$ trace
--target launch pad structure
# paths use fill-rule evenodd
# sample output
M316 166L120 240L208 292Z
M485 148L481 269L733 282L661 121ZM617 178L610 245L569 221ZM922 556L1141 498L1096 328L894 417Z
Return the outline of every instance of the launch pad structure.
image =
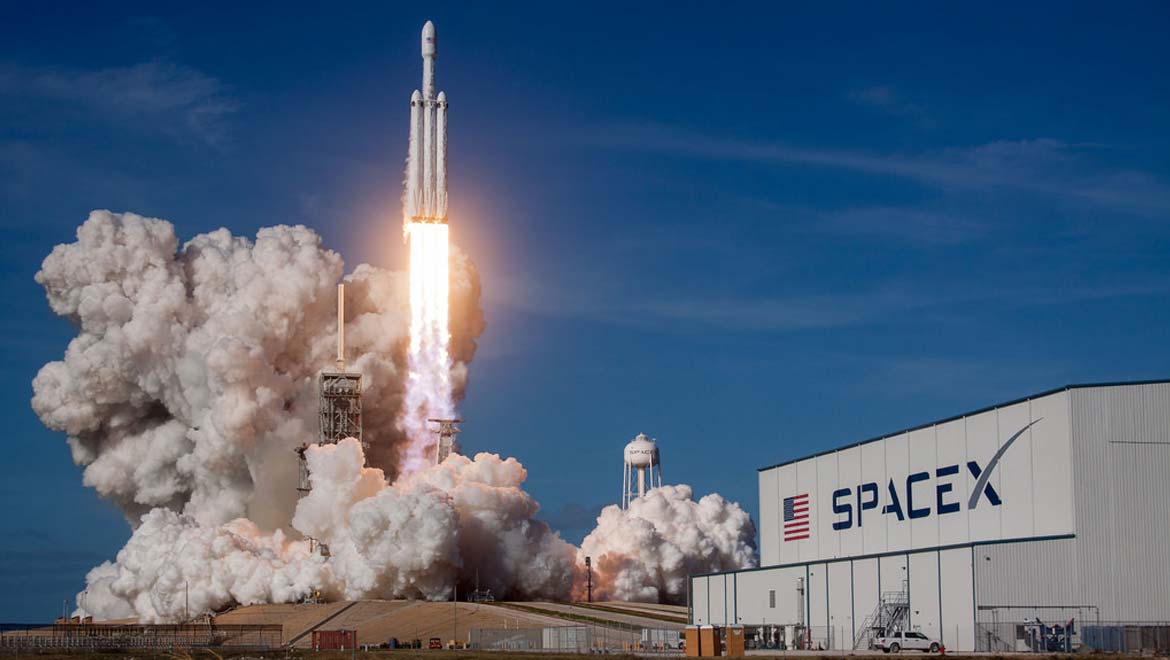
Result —
M362 435L362 412L361 407L362 375L338 370L337 372L322 372L319 379L320 385L320 431L318 441L318 445L335 444L345 438L356 438L365 450L368 446Z
M336 444L345 438L356 438L364 450L369 446L363 437L362 426L362 374L345 370L344 321L344 284L339 284L337 290L337 352L336 369L332 371L322 371L319 376L319 432L317 445ZM305 452L309 446L306 442L296 449L299 460L299 477L297 490L304 494L311 490Z
M451 452L456 450L455 436L461 431L454 425L465 421L462 419L428 419L427 421L433 423L438 423L440 427L434 431L438 435L436 446L436 465L440 464L449 456Z

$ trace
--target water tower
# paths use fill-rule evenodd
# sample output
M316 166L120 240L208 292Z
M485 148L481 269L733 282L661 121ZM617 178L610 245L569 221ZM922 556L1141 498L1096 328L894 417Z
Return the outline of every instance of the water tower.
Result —
M627 510L631 501L644 495L647 489L661 487L662 482L659 452L655 440L641 433L624 448L624 464L622 508Z

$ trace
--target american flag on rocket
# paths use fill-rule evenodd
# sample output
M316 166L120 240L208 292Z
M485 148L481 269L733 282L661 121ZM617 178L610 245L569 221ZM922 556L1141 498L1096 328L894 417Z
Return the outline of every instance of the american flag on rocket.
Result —
M784 498L783 503L784 532L783 537L785 542L810 538L810 522L808 493Z

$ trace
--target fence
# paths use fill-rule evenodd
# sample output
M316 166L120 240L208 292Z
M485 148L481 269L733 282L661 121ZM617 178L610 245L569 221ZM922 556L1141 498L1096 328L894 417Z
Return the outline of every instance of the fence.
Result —
M1020 621L979 622L976 626L976 650L1015 653L1038 653L1069 652L1082 650L1121 653L1151 652L1159 655L1170 652L1170 622L1105 622L1089 620L1082 622L1074 620L1051 625L1033 619Z
M483 628L472 629L469 634L469 646L476 650L576 653L627 653L677 655L682 653L683 629L649 628L615 623L611 625L573 625L538 628L511 628L507 629Z
M162 625L130 624L0 624L0 650L67 649L90 650L162 649L212 647L226 647L236 649L274 649L282 646L282 625L224 625L202 624Z

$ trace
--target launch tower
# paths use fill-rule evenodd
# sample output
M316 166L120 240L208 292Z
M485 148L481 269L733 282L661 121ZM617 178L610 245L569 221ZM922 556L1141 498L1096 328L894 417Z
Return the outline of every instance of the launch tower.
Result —
M318 445L335 444L345 438L356 438L365 450L368 446L362 435L362 377L360 373L347 372L345 368L344 347L344 284L339 284L337 313L338 335L336 368L332 371L322 371L319 377L319 430ZM300 460L300 475L298 490L305 494L310 490L307 465L304 455L308 445L304 444L296 449Z

